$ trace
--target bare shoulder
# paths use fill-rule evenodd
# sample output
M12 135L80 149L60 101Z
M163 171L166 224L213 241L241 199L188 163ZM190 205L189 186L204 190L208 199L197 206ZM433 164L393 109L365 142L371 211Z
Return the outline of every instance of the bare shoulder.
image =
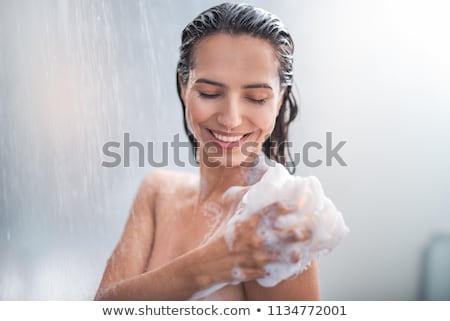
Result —
M157 199L161 194L174 193L180 194L189 193L198 185L199 177L191 173L158 169L149 173L142 181L138 194L149 196L156 196Z
M198 176L194 174L188 172L174 171L162 169L158 169L150 172L144 179L144 181L149 182L170 183L168 182L173 183L174 181L172 180L189 180L191 181L198 180Z
M108 262L99 288L99 292L118 282L135 276L141 274L146 271L152 250L156 228L156 223L164 211L166 204L173 204L175 200L167 198L160 197L167 194L163 191L174 190L178 193L186 189L181 186L187 186L195 181L195 176L190 174L161 170L154 170L144 177L135 196L123 233Z
M171 198L162 197L161 195L166 195L165 191L169 190L178 192L188 189L186 186L193 185L196 179L195 175L177 172L162 170L154 170L144 177L139 187L132 205L128 219L121 237L112 255L109 260L103 277L100 285L99 290L107 288L112 284L140 274L146 271L152 250L154 236L156 229L156 222L167 206L174 203L173 197Z

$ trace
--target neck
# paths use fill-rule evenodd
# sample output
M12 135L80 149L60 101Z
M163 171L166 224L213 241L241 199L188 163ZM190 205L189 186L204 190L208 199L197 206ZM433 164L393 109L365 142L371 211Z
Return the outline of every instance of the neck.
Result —
M213 167L205 165L200 159L200 175L201 179L200 184L200 202L213 197L217 196L221 197L231 186L247 186L252 185L258 182L267 169L267 165L265 163L265 155L261 154L253 163L252 166L241 166L229 167L221 166Z

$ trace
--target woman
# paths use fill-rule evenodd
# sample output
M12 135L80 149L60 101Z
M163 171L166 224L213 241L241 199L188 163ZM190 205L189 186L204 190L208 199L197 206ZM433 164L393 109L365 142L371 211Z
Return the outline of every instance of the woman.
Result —
M287 140L288 125L296 117L297 105L291 93L292 77L293 43L289 34L278 18L266 11L247 5L225 3L203 12L183 30L177 74L178 91L184 111L186 131L197 155L200 169L200 177L178 172L154 171L141 184L121 239L108 262L96 299L109 300L184 300L198 297L198 293L219 284L228 284L216 291L209 292L203 299L222 300L319 300L319 288L316 262L312 262L307 270L272 287L262 287L255 280L267 276L266 265L277 260L281 253L263 241L257 230L261 220L269 218L273 220L294 211L298 208L281 202L272 203L235 226L233 246L228 245L224 227L234 214L238 203L248 187L257 182L267 169L258 156L263 154L280 163L285 163L286 152L283 142ZM274 228L282 243L287 245L304 240L308 234L299 235L290 228ZM239 193L225 193L230 187L240 187ZM293 256L291 261L296 262L300 256Z

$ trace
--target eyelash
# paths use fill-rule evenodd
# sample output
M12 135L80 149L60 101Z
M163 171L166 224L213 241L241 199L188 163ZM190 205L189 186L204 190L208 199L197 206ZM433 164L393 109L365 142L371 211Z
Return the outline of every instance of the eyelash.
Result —
M248 98L249 100L259 105L264 105L266 103L267 99L261 99L259 100Z
M207 99L214 99L220 96L220 94L208 94L200 92L199 93L199 97L201 97ZM263 105L266 103L267 99L254 99L247 97L247 99L251 102L259 105Z
M212 99L216 98L221 94L207 94L200 92L199 93L199 97L205 98L208 99Z

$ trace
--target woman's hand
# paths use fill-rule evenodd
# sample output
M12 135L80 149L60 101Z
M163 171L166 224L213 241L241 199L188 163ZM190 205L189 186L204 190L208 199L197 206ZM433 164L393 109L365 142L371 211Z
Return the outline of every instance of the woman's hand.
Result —
M310 234L300 220L295 219L292 213L298 210L297 206L291 206L283 202L276 202L263 208L253 215L242 220L239 219L239 214L228 222L226 228L200 250L205 251L204 257L210 258L205 261L203 267L211 273L200 273L212 276L203 281L209 284L216 282L238 283L253 280L267 276L265 266L270 263L276 262L281 258L280 248L286 245L294 245L304 241L309 238ZM300 253L294 251L290 256L291 263L296 263L300 258ZM281 221L288 219L294 224L276 224Z

